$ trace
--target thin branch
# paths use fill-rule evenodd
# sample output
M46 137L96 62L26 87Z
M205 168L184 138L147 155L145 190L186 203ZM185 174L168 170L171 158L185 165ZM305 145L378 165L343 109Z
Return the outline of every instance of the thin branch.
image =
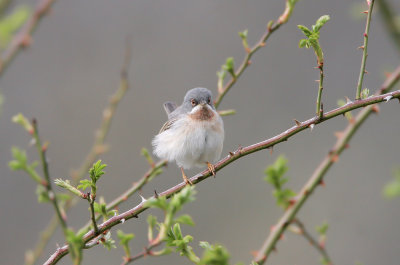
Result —
M39 23L42 19L48 12L55 1L56 0L40 0L37 5L34 12L22 28L14 37L6 49L3 53L0 60L0 78L4 73L5 71L12 61L21 50L31 44L32 34L37 27Z
M325 262L324 264L329 265L333 265L333 264L325 248L315 239L313 237L307 230L304 225L298 218L294 219L292 223L293 223L300 229L300 233L310 244L312 246L319 252Z
M43 168L43 172L46 182L44 186L46 189L49 198L54 207L56 214L64 232L65 235L66 233L67 227L66 222L61 212L57 199L56 195L52 187L52 183L49 172L47 159L46 156L47 144L42 145L39 135L37 123L38 122L34 119L32 123L33 129L33 133L32 135L35 141L36 146L39 154L40 155L41 163Z
M393 7L389 4L387 0L380 0L376 3L379 5L378 11L379 10L382 19L385 24L385 28L389 33L393 40L398 51L400 52L400 27L396 21L396 15L393 11Z
M363 83L363 80L365 73L366 60L368 55L367 50L369 35L369 30L373 7L375 1L373 0L367 0L369 7L368 11L366 11L367 13L367 17L365 30L364 35L364 43L361 47L363 50L363 54L361 63L361 67L357 86L356 99L361 99L361 91Z
M323 88L324 72L323 67L324 67L323 63L320 63L318 66L318 68L320 71L319 87L317 99L316 108L316 113L318 117L321 117L323 114L323 110L321 100Z
M334 146L328 154L318 166L310 178L298 194L300 195L294 203L284 214L276 225L274 231L271 232L256 256L254 261L259 265L264 264L270 254L275 248L278 241L288 226L294 219L297 213L315 189L321 182L324 176L331 166L337 161L338 157L346 147L348 143L356 131L372 112L374 112L376 105L371 104L360 111L352 123L350 123L338 139ZM380 97L388 97L385 99L390 99L390 95L386 94L382 94L390 90L400 79L400 65L386 80L380 89L373 98ZM360 102L364 100L360 100L355 102Z
M289 6L287 0L286 7L283 13L279 18L277 22L271 21L268 23L267 28L265 32L260 39L252 48L247 50L247 54L239 67L235 72L235 75L231 77L230 81L222 88L222 91L218 91L219 93L216 99L215 103L215 107L217 108L226 94L235 83L244 71L251 63L250 59L255 52L262 47L266 46L266 42L272 33L279 29L281 25L285 24L288 20L291 15L292 9L293 7Z
M218 171L240 158L255 152L269 148L279 143L287 140L292 136L306 129L312 125L318 124L355 109L364 107L396 98L400 98L400 89L393 92L375 96L362 100L355 101L338 108L325 113L322 118L314 117L295 126L270 139L242 148L236 150L215 164L215 170ZM144 202L142 202L130 210L113 217L98 226L100 234L109 229L132 218L137 218L139 214L148 209L144 206ZM319 177L320 171L314 174L309 182L304 189L299 200L290 208L285 213L285 220L292 220L294 216L308 197L311 191L320 183L314 180ZM64 256L68 253L68 246L66 245L57 250L46 262L46 265L55 264ZM177 193L186 186L186 182L182 182L159 194L159 196L165 196L168 198ZM392 87L400 78L400 68L399 66L393 74L386 80L384 87ZM212 175L207 169L190 178L191 182L195 184L208 178ZM274 231L274 239L278 231L280 236L283 232L282 227L286 228L289 222L284 221L284 225L279 223L276 230L277 232ZM94 231L92 230L85 234L84 239L86 242L94 238ZM326 163L333 163L334 153L330 153L327 159ZM317 168L325 174L325 163ZM362 109L361 114L366 110L373 109L372 107ZM336 152L342 151L337 148ZM340 139L348 140L344 137ZM292 213L288 217L287 213ZM262 261L262 258L257 259Z
M124 260L121 265L126 265L139 259L144 257L148 255L152 255L152 254L151 250L163 243L163 241L159 240L155 240L155 241L151 243L146 247L145 247L143 251L139 253L134 256L128 257L123 257Z
M123 202L125 201L139 190L146 184L157 174L159 174L159 170L167 165L167 161L166 160L162 160L158 162L143 175L139 181L134 183L134 185L124 192L114 200L107 204L106 208L107 212L117 207ZM89 222L81 229L87 229L91 224L91 222ZM97 215L99 216L96 216L96 220L100 219L101 215Z
M99 234L98 230L98 226L97 226L95 213L94 208L95 197L91 195L87 196L87 198L88 201L90 206L91 216L92 225L95 233L95 235L97 235Z
M130 53L130 46L128 41L127 43L124 58L124 62L121 71L121 77L119 87L111 97L108 105L103 112L103 119L100 127L96 132L94 143L89 153L80 167L77 171L72 173L72 177L75 183L76 184L88 171L90 167L98 157L98 156L106 151L105 145L104 143L110 129L111 123L116 112L117 107L124 96L129 87L128 72L129 64L131 60ZM55 230L53 227L54 223L50 222L43 231L42 233L46 233L47 237L37 242L35 246L34 256L29 259L29 262L26 262L25 265L33 265L41 255L49 239ZM74 197L72 199L68 199L63 210L67 211L80 200ZM52 221L56 216L54 214Z

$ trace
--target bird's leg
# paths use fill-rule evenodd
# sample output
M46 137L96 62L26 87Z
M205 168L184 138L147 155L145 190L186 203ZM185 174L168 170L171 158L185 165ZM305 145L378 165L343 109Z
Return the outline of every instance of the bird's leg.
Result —
M184 172L183 167L180 167L182 174L183 180L187 183L185 184L193 185L193 184L190 180L186 175Z
M214 177L215 179L216 174L215 167L214 165L208 162L206 162L207 166L207 167L209 171Z

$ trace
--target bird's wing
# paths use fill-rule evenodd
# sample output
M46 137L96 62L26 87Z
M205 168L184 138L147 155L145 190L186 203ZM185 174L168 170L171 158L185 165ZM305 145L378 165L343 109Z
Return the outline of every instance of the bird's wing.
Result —
M164 122L164 124L161 129L160 128L159 134L169 129L177 119L175 118L173 119L168 120L165 124Z
M168 102L170 101L166 102L163 104L165 111L167 114L168 115L174 111L177 107L176 103L172 102Z

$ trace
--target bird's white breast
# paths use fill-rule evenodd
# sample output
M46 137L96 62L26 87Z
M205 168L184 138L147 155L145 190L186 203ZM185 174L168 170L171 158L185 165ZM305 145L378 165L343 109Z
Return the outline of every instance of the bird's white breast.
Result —
M171 128L156 135L152 142L154 149L154 154L161 158L171 161L175 160L179 167L183 167L186 169L196 166L203 166L207 162L214 162L219 158L222 151L224 136L223 122L220 116L213 110L214 114L212 118L208 120L198 120L194 119L189 115L184 115L172 124Z

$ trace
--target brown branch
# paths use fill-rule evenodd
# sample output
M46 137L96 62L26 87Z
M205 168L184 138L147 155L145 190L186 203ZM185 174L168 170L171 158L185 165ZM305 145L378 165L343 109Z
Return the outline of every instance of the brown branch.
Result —
M299 232L310 244L312 246L319 252L323 259L326 265L333 265L333 264L324 246L323 246L315 239L313 237L308 231L305 227L303 223L298 219L294 219L292 223L293 223L298 227L300 231Z
M151 256L152 254L151 250L163 243L164 242L160 240L156 240L150 244L146 247L145 247L143 251L139 253L134 256L128 257L123 257L124 260L121 265L126 265L139 259L149 255Z
M55 1L56 0L40 0L37 5L34 12L18 33L14 37L6 49L3 53L0 60L0 78L3 74L12 61L16 56L23 48L27 47L31 44L32 34L37 27L42 18L46 15Z
M337 161L338 157L346 147L354 134L371 113L375 111L377 106L373 104L371 104L360 111L356 118L347 127L338 139L334 146L328 154L318 166L310 178L298 194L300 195L294 203L285 213L274 227L277 228L271 232L256 256L254 261L260 265L265 263L269 255L275 248L278 241L288 226L294 219L296 215L306 201L318 185L320 185L324 176L331 166ZM379 91L373 97L366 99L367 100L380 97L386 101L391 99L391 93L383 94L390 90L400 79L400 65L386 80ZM343 107L365 101L365 100L358 100L356 103L348 103ZM400 92L399 90L395 92Z
M71 174L75 184L77 184L82 177L87 173L90 167L98 157L98 156L106 151L105 145L104 143L110 129L111 124L117 108L129 87L128 76L128 72L129 64L131 60L130 55L130 45L128 39L126 46L123 65L120 73L121 77L119 87L111 97L108 105L103 112L103 119L100 128L96 131L94 143L89 153L82 164L79 169ZM43 239L38 241L35 246L34 255L29 257L25 263L25 265L33 265L41 255L49 239L55 230L53 222L50 222L43 231L42 233L47 235ZM68 199L63 210L67 211L79 201L74 197L72 199ZM53 220L55 216L51 219Z
M60 207L58 203L57 197L52 187L52 183L48 167L48 163L46 155L47 147L47 143L42 145L39 135L37 121L34 119L32 123L33 130L32 135L35 141L36 146L40 157L44 175L46 183L43 183L43 185L46 189L47 194L56 212L58 219L59 223L60 223L64 233L66 236L67 225L64 217L61 212Z
M287 130L276 136L261 142L242 148L236 150L215 164L215 170L218 171L240 158L255 152L269 148L279 143L287 140L292 136L306 129L312 125L318 124L345 113L352 110L368 106L395 98L400 98L400 89L393 92L381 95L377 95L366 99L349 103L343 106L325 113L322 118L314 117L295 126ZM133 208L125 212L111 218L98 226L100 234L109 229L132 218L136 218L139 214L147 209L142 202ZM300 199L290 208L286 211L284 220L290 220L289 222L284 221L284 225L279 222L276 231L280 231L279 235L283 233L282 227L286 228L289 223L307 198L312 190L319 182L315 183L307 184L301 195ZM55 264L64 256L68 253L68 246L65 245L60 248L49 258L45 264ZM186 186L186 182L182 182L159 194L159 196L165 196L168 198L177 193ZM392 87L400 78L400 68L399 66L393 74L384 82L384 87ZM195 184L200 182L211 176L210 170L205 170L190 178L191 182ZM94 231L91 230L83 237L86 242L94 238ZM332 163L335 153L330 153L328 157L328 163ZM361 113L374 108L371 106L362 110ZM296 209L293 215L285 216ZM274 237L279 233L274 231ZM315 176L313 175L312 180L315 181ZM322 166L317 168L321 171ZM383 87L380 91L385 91ZM263 260L261 258L256 260Z
M268 23L267 28L265 32L260 39L251 49L247 49L247 53L244 59L239 67L235 72L234 76L232 76L230 80L222 89L218 89L218 95L215 101L215 107L217 108L226 94L236 82L241 75L244 71L251 63L250 59L257 50L265 46L267 41L272 33L279 29L281 25L285 24L291 16L292 8L287 0L286 7L283 13L279 18L277 22L271 21Z

